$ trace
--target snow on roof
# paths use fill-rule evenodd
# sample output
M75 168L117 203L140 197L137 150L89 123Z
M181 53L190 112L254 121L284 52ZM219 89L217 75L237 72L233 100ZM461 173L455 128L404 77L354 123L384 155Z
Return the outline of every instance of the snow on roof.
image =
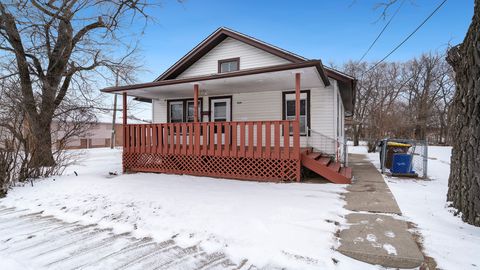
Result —
M113 117L113 110L99 110L99 111L95 113L98 123L112 123ZM151 121L149 120L144 119L140 119L132 115L128 115L127 122L130 124L142 124L151 123ZM123 114L121 111L117 111L116 116L116 123L120 125L123 121Z

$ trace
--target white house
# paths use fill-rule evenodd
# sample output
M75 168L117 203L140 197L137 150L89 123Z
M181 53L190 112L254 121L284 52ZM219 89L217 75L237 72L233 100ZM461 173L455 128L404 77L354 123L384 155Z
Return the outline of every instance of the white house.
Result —
M105 88L101 91L112 93L123 93L125 102L127 95L152 102L153 125L125 125L124 169L131 171L149 171L214 176L258 180L300 180L302 165L334 182L345 183L350 181L351 171L345 165L346 154L344 149L344 118L353 113L356 81L353 77L323 66L321 60L311 60L238 32L222 27L210 35L162 74L154 82L118 87Z

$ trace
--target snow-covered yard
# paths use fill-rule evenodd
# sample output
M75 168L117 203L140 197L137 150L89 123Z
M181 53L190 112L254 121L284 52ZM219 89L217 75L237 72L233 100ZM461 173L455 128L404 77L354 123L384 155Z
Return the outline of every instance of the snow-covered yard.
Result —
M245 258L257 266L279 266L301 269L328 269L349 268L354 261L333 250L338 243L334 235L346 212L341 194L345 189L345 185L325 184L282 184L227 180L187 176L141 173L121 175L121 150L96 149L87 151L82 161L68 169L64 175L45 179L35 182L33 188L29 185L13 188L5 199L0 200L0 205L27 209L31 212L44 211L42 215L52 215L67 222L80 221L86 224L97 224L102 227L113 228L115 232L132 232L134 236L142 237L149 236L159 241L174 238L177 243L186 246L199 244L204 250L225 252L234 262ZM119 176L111 176L108 172L118 172Z
M453 215L454 209L448 207L446 199L450 166L451 147L429 146L428 170L429 180L419 180L403 178L398 178L385 176L386 181L394 195L403 213L407 220L417 224L419 231L423 237L423 244L427 254L435 259L440 269L480 269L480 228L463 223L460 218ZM349 145L349 151L355 153L362 153L367 155L378 169L380 165L378 153L368 154L364 146L354 147Z
M10 191L7 197L0 200L1 206L28 209L28 213L43 211L42 215L51 215L68 222L79 221L84 224L95 224L104 228L113 228L116 233L130 232L137 237L152 237L159 242L174 238L176 243L186 247L198 245L210 252L221 251L237 262L246 258L252 264L271 267L280 266L295 269L378 269L378 267L356 261L333 250L338 244L335 234L340 224L345 224L344 216L349 212L343 208L344 202L341 195L345 190L345 185L325 184L286 184L264 183L162 174L121 174L121 150L95 149L86 151L78 165L70 166L63 176L52 177L35 182L33 188L29 185L16 187ZM450 157L450 147L429 147L429 180L417 180L386 177L386 181L394 194L406 219L418 224L418 229L424 238L426 253L434 258L442 269L478 269L480 265L478 258L480 251L480 229L463 223L459 217L455 217L446 202L446 196ZM0 261L12 269L28 267L28 262L0 253ZM378 153L367 154L365 147L350 147L350 152L366 154L375 165L379 166ZM118 176L108 174L117 171Z

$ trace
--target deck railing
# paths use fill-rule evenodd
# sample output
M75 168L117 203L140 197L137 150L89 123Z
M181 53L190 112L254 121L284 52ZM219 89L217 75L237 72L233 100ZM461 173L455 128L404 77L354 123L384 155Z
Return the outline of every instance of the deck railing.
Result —
M290 120L273 121L243 121L221 122L175 123L147 124L130 124L124 125L124 153L148 153L161 154L230 157L263 158L270 159L291 159L298 160L300 154L299 131L298 122Z

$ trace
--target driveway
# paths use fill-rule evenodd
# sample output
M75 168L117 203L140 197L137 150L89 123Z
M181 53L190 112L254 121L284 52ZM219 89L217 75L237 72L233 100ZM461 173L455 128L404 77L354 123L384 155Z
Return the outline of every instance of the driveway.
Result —
M158 243L149 238L138 239L127 233L117 234L108 229L102 229L95 225L83 225L76 223L67 223L50 216L43 216L39 213L26 214L25 210L0 206L0 257L11 258L24 266L34 269L46 268L51 269L256 269L245 261L238 265L232 263L224 254L206 252L197 246L193 246L184 248L177 245L174 239Z

